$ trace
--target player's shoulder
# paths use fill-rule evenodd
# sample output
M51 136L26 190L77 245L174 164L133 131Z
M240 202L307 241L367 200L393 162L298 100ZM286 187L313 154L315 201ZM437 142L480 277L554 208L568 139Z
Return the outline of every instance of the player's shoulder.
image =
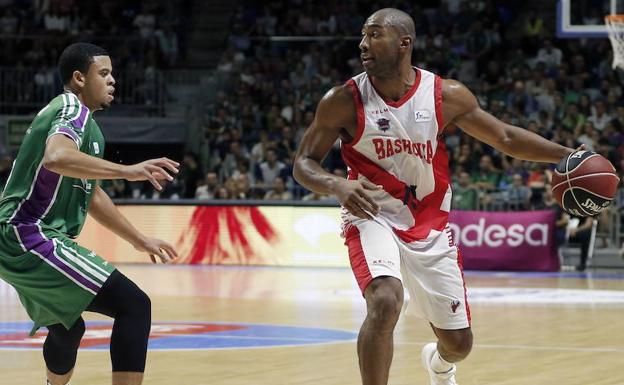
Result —
M332 88L323 96L318 105L316 115L318 119L328 122L330 121L335 123L335 125L344 125L355 119L356 113L353 88L348 84L342 84Z
M441 79L442 102L445 108L450 108L462 110L474 108L477 101L474 95L462 82L452 79Z
M324 103L338 104L353 103L353 88L348 82L343 84L333 87L328 91L326 93L320 101Z

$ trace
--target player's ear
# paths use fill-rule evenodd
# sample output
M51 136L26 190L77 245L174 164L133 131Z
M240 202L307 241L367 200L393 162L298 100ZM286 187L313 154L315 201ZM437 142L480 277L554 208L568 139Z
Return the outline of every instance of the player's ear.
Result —
M410 37L406 36L405 36L401 38L400 47L402 48L406 48L410 47L411 43L412 43L412 39Z
M81 72L77 70L75 70L72 74L72 79L80 88L84 87L85 81L86 76Z

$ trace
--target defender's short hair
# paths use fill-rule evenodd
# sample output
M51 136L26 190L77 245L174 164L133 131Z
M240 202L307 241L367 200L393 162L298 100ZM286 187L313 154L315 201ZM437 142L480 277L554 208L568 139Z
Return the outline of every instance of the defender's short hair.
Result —
M63 84L68 84L72 77L73 71L79 71L86 75L90 66L94 61L94 56L109 56L106 50L96 45L88 43L74 43L65 48L60 57L58 63L58 67Z

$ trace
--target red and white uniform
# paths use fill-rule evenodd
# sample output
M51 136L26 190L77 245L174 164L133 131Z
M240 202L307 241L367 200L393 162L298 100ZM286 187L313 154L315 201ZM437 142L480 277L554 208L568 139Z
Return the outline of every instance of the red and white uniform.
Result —
M375 276L392 276L401 280L408 290L412 301L418 304L418 312L440 329L461 329L470 325L470 313L466 298L460 256L447 224L452 197L447 153L442 132L442 112L441 79L432 73L415 67L416 79L411 89L397 102L385 100L378 94L366 73L361 73L348 81L356 103L358 128L352 142L342 144L342 155L349 168L349 178L369 181L384 188L380 191L367 191L380 207L379 213L372 221L360 219L343 210L343 231L353 270L362 293Z

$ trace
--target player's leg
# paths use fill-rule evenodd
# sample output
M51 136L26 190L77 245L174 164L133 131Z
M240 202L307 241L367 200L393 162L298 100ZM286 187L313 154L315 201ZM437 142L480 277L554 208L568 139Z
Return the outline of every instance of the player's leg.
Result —
M470 327L470 310L467 302L461 266L461 256L450 238L450 234L445 231L429 241L417 242L410 244L402 244L403 281L409 292L411 300L407 311L414 309L430 322L439 341L427 345L423 348L421 359L429 374L432 385L455 384L456 363L464 359L469 353L472 347L472 333Z
M586 269L587 261L589 253L589 249L591 237L591 229L588 229L577 232L576 236L571 240L580 243L580 258L579 265L575 268L579 271L583 271Z
M68 384L71 378L76 361L77 353L80 342L85 330L85 325L83 319L79 318L73 326L69 329L60 324L51 325L47 326L48 334L43 346L43 354L47 370L47 376L48 384L53 385L64 385Z
M87 311L100 313L114 318L114 323L112 331L110 352L113 374L113 385L138 385L142 383L146 360L148 340L151 324L151 303L149 297L135 284L116 270L105 283L91 304L87 307Z
M367 307L367 314L358 336L357 348L363 385L383 385L387 384L393 353L393 331L399 317L403 302L403 287L401 282L399 250L390 229L372 221L364 221L353 226L347 231L345 244L348 246L351 265L359 285L365 296Z

